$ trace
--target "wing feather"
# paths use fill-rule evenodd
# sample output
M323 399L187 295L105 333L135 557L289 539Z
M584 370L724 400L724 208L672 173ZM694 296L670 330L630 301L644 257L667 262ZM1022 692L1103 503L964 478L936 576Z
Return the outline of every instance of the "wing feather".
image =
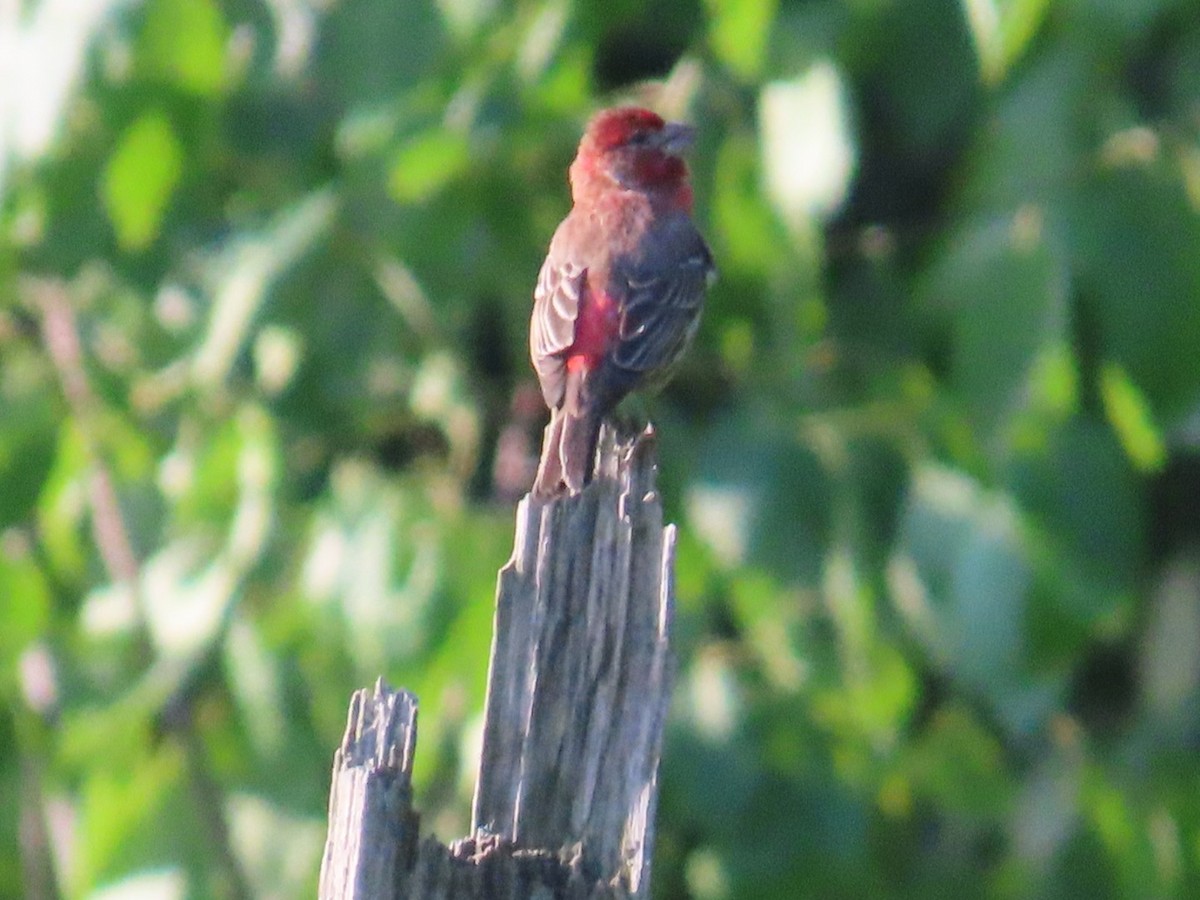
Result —
M587 277L587 268L574 259L564 258L559 249L564 243L557 234L540 271L534 293L534 302L530 330L530 353L547 405L553 409L561 403L564 390L565 364L561 354L574 343L576 321L578 317Z
M706 289L715 273L711 254L700 235L688 222L685 228L676 227L666 238L668 249L674 251L625 269L626 297L622 313L620 336L612 355L613 362L624 369L641 373L650 372L667 367L681 355L694 336L698 327Z

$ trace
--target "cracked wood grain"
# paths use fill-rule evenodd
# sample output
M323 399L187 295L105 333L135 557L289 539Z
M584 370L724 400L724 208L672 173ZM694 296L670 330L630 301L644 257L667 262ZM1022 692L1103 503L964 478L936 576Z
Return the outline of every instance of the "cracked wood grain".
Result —
M500 572L480 768L474 801L473 834L448 846L418 834L418 817L412 808L411 765L416 735L416 698L378 683L373 694L359 691L352 702L346 737L335 759L329 835L321 876L321 898L398 898L591 900L648 897L657 792L657 771L672 676L669 636L673 612L674 527L663 527L661 502L655 488L654 433L623 431L606 425L601 437L597 477L580 495L545 500L528 496L519 504L513 556Z

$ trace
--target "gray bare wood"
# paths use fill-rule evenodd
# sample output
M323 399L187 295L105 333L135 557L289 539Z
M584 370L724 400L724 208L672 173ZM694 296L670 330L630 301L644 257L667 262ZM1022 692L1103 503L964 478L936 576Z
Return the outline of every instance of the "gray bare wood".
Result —
M663 528L661 502L655 488L654 434L629 435L606 427L600 441L600 468L592 485L580 494L547 502L527 496L519 507L513 557L500 573L481 766L474 805L473 826L513 839L520 846L550 848L580 844L583 871L617 884L634 896L642 896L648 879L659 755L670 684L668 636L672 616L674 528Z
M472 835L447 847L432 837L420 838L411 800L411 762L416 733L416 698L377 683L373 694L359 690L352 701L346 737L335 758L328 841L321 876L321 900L368 897L383 900L528 900L611 900L648 897L657 789L657 771L672 674L668 642L673 612L674 527L664 527L657 490L653 432L623 432L606 425L602 431L596 479L581 494L547 500L528 496L519 504L513 556L500 572L481 761L474 802Z
M346 731L335 756L330 797L328 834L319 881L319 896L325 900L361 900L399 897L398 890L414 856L418 839L418 818L412 809L411 766L417 731L417 702L415 696L405 691L393 691L380 678L372 690L357 690L352 697Z

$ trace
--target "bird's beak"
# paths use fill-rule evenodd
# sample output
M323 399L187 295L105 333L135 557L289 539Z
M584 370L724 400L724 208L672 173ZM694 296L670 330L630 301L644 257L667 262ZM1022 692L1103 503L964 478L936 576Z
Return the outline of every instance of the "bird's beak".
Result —
M663 151L669 154L677 155L687 151L692 146L695 136L695 130L693 126L684 123L668 122L658 134L658 144Z

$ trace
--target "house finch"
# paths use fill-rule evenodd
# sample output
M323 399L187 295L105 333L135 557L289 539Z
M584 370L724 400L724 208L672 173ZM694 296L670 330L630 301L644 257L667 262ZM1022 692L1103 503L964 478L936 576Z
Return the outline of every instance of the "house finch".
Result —
M590 480L601 422L630 390L664 383L696 332L705 291L715 272L710 251L691 220L692 193L682 152L691 144L693 128L665 121L653 112L638 108L613 108L601 112L590 121L569 172L574 207L555 232L535 290L530 333L531 357L551 416L533 491L540 496L556 495L564 486L574 494Z

